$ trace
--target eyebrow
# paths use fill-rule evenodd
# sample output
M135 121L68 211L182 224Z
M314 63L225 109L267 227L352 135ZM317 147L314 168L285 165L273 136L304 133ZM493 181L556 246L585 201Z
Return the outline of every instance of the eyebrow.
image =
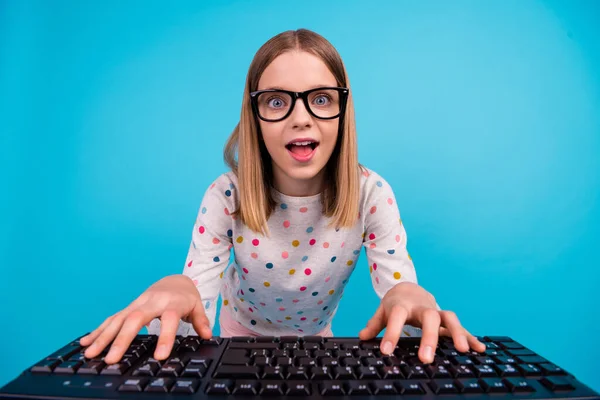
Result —
M315 88L324 87L335 87L338 85L322 84L318 84L312 86L305 90L310 90ZM273 86L258 90L287 90L289 89L284 89L283 87L277 86Z

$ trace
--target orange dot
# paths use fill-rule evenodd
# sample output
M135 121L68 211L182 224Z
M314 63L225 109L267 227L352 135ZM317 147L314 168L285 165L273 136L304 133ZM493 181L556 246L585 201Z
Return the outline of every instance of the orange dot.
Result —
M373 214L377 211L377 207L376 206L372 206L370 210L370 213Z
M390 206L391 204L392 206L393 202L392 198L388 198L388 199L387 201Z
M252 254L251 252L251 257L255 259L258 257L258 254L253 252Z
M221 272L220 275L221 280L222 279L224 274L224 272Z
M223 303L226 307L229 303L227 299L225 299Z
M410 254L407 253L409 260L413 261L412 260L412 256L411 258Z
M335 292L333 289L328 292L329 294L330 295L331 295Z
M348 260L347 263L348 266L352 266L353 265L353 261L352 260Z
M394 274L393 275L396 280L399 280L401 278L401 274L398 272L394 272Z
M219 244L220 242L221 241L217 238L213 238L213 241L212 239L213 244Z
M306 213L308 210L308 208L306 207L302 207L298 210L302 213Z
M373 267L371 265L369 268L370 273L374 272L373 271Z
M376 248L376 243L372 242L374 243L370 243L369 246L371 249Z
M236 240L237 243L242 243L244 239L243 238L242 236L238 236Z
M265 283L264 281L264 286L266 287L270 287L270 283L266 281Z
M283 222L283 226L286 228L289 228L291 224L290 221L286 220Z
M290 269L289 272L290 275L292 275L296 272L295 269Z
M329 243L328 242L324 242L323 245L324 248L328 248L329 247Z
M285 319L287 320L291 320L291 316L286 316Z
M294 240L292 243L293 247L298 247L300 243L298 240Z

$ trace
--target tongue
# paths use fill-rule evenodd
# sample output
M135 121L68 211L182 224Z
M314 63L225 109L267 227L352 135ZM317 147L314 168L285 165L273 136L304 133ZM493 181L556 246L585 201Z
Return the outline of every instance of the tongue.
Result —
M290 151L294 153L302 156L306 156L312 152L312 148L309 146L302 146L292 145Z

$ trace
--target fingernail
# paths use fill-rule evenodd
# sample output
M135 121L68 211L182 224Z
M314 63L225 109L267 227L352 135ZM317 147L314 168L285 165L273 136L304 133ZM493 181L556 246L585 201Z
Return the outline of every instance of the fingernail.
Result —
M431 346L425 346L423 350L423 352L425 359L431 362L432 360L433 362L433 350Z
M160 345L157 349L157 357L162 358L166 357L167 355L167 346L163 344L164 345Z
M386 341L382 344L381 348L382 352L386 354L391 354L393 350L393 346L391 342L387 341Z

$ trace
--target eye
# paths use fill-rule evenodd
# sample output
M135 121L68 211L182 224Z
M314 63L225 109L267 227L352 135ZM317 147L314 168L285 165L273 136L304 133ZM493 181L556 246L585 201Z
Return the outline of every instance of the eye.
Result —
M331 101L331 99L329 95L325 94L318 94L314 99L314 103L318 106L328 106Z
M281 108L285 106L285 103L283 99L279 97L274 96L268 99L267 100L267 104L269 107L277 109L277 108Z

